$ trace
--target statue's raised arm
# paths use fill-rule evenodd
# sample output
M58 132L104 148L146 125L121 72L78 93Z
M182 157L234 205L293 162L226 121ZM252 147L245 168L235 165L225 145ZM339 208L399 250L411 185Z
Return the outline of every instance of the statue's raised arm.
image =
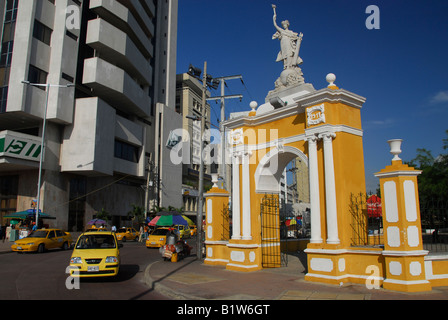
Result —
M278 26L276 21L277 17L276 10L276 5L272 4L273 12L274 12L273 19L274 26L280 33L282 30L284 29L282 29Z

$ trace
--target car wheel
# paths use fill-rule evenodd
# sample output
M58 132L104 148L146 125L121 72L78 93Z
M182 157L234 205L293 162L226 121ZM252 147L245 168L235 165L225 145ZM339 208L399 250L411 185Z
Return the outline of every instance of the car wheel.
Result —
M122 241L122 242L126 242L127 238L126 240L126 236L123 236Z
M40 244L38 247L37 253L38 252L39 253L43 253L45 250L45 245L44 244Z
M66 249L67 251L69 247L67 242L64 242L61 248L61 249L65 251Z

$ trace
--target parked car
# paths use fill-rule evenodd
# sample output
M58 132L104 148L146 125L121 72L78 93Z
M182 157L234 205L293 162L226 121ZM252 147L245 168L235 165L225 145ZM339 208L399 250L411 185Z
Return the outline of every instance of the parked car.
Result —
M151 233L146 241L146 247L151 248L159 248L165 245L166 244L167 236L170 232L170 228L158 228Z
M189 226L187 225L175 225L174 227L179 231L180 239L189 238L191 237L191 231Z
M63 231L59 229L39 229L34 231L28 236L22 239L16 240L11 247L12 251L21 252L37 252L41 253L45 251L45 250L59 248L65 250L69 249L73 241L70 233Z
M122 241L125 242L128 240L132 240L137 241L139 236L139 232L134 229L135 228L129 227L122 227L124 228L119 228L115 233L117 239Z
M120 266L120 257L119 248L123 245L118 243L115 233L111 232L99 231L95 232L91 231L80 235L75 245L70 261L70 275L73 277L106 277L115 276L118 274Z

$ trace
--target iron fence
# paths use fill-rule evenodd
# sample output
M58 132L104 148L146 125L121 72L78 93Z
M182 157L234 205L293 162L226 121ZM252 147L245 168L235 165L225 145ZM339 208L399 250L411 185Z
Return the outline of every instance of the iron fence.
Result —
M275 268L287 265L287 255L282 254L280 245L281 241L280 234L280 216L279 199L278 195L272 195L266 194L261 201L261 213L262 259L262 264L263 268Z
M231 233L230 226L230 209L228 204L224 204L221 213L223 219L222 228L222 233L221 240L225 241L229 241L230 239L230 231Z
M422 231L423 245L424 249L433 252L448 252L448 199L440 196L435 196L431 197L420 197L420 207Z
M382 218L380 212L380 204L373 203L368 201L371 195L369 195L362 193L355 194L351 193L350 198L349 209L352 219L351 227L352 229L351 246L357 246L380 247L384 245L383 239L383 233Z

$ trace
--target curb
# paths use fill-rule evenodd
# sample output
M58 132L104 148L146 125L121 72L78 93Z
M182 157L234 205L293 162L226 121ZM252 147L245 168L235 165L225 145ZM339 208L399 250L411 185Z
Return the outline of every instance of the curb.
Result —
M156 263L160 263L160 261L156 261L147 266L144 272L144 281L146 285L154 290L170 299L179 300L206 300L206 299L182 293L177 292L166 286L160 283L159 284L159 280L154 280L150 275L150 270L152 266Z

